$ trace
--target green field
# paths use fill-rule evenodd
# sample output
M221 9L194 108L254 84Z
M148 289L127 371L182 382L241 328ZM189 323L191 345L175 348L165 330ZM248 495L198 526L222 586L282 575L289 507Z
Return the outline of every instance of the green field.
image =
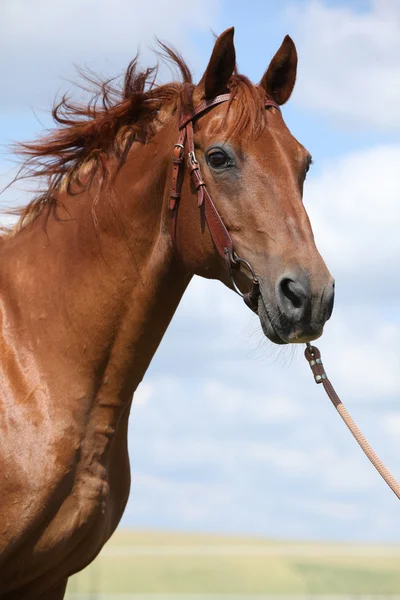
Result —
M152 594L184 597L190 595L228 595L232 596L261 595L311 596L326 595L400 596L400 546L383 546L277 542L255 538L150 532L122 531L116 533L93 564L84 571L70 579L67 598L101 598L114 599Z

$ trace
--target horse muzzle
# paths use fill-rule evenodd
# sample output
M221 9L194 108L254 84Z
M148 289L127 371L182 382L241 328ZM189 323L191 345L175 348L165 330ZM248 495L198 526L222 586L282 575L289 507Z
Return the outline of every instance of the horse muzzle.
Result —
M305 272L288 272L277 279L274 287L260 279L260 291L258 299L258 313L263 330L266 336L272 341L279 344L290 343L305 343L316 339L321 336L326 322L331 316L334 302L334 280L329 276L325 282L317 287L312 285L311 277Z

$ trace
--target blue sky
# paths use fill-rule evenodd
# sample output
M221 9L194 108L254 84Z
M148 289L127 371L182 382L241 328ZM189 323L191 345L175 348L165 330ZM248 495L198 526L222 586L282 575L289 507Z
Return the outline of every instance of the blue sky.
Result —
M241 71L258 82L286 32L293 37L299 52L298 81L292 98L282 112L293 133L313 153L314 163L306 182L305 201L322 254L337 281L336 309L320 343L326 368L360 426L394 474L400 478L400 313L399 306L400 212L398 198L400 187L400 4L395 0L329 2L325 0L242 2L208 1L188 4L183 0L175 0L176 9L172 13L167 2L140 3L135 0L49 2L26 3L22 0L8 0L0 7L0 40L2 93L0 99L0 143L31 138L50 122L47 113L56 94L72 86L65 80L74 79L73 63L87 66L106 75L121 73L140 45L143 64L154 61L149 49L156 35L180 49L199 79L209 58L215 34L234 24L238 63ZM132 470L132 490L123 525L247 533L282 538L400 541L398 502L371 468L325 397L313 382L300 348L278 349L264 339L256 319L237 297L219 283L196 279L189 289L134 400L129 435ZM24 192L16 188L3 194L3 204L28 201ZM0 155L0 184L4 185L10 177L11 164L4 153Z

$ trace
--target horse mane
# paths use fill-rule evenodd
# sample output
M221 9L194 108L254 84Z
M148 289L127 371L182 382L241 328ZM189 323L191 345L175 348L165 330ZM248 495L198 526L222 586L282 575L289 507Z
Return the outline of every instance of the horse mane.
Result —
M78 85L83 91L92 93L91 99L85 104L73 101L65 93L52 109L52 116L56 126L36 141L14 145L13 150L23 160L20 170L10 185L22 179L36 178L46 183L26 206L9 209L8 213L19 217L18 222L11 229L3 228L3 232L13 233L19 231L38 216L45 208L50 209L56 206L59 192L63 190L72 195L79 194L90 186L95 176L99 176L100 187L111 183L110 164L114 165L113 173L122 167L134 142L147 143L155 133L162 120L160 116L172 115L178 110L191 110L191 97L194 86L189 68L178 52L169 46L159 42L162 52L158 53L180 72L180 81L157 86L156 80L159 65L142 70L138 69L138 55L130 62L121 84L115 78L103 81L93 73L79 70L85 84ZM241 133L247 130L257 134L264 126L264 104L259 91L247 78L235 72L227 86L235 98L237 113L227 136Z

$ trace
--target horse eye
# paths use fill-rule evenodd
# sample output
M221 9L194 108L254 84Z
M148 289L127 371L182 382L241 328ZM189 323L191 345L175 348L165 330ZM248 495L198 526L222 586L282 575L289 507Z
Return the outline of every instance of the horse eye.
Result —
M307 160L307 162L305 170L305 174L307 174L310 168L310 167L313 163L313 161L311 157Z
M229 159L228 157L224 152L220 151L213 151L208 154L208 162L212 168L221 168L229 165Z

